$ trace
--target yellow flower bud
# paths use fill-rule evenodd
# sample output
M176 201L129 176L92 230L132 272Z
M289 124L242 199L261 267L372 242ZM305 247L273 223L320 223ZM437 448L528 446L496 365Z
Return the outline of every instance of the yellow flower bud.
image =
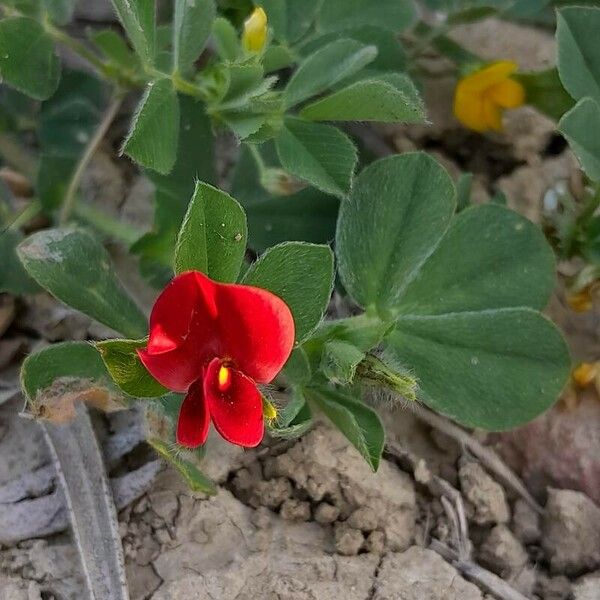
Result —
M244 23L244 30L242 36L242 44L246 51L256 53L260 52L265 46L267 38L267 15L262 7L257 7Z
M595 379L598 373L598 363L589 363L583 362L572 371L572 379L579 387L584 388L591 384Z
M593 300L590 287L587 287L582 290L576 293L572 294L567 297L567 302L572 310L580 313L588 311L592 308L593 304Z
M525 103L525 91L522 85L510 77L518 68L515 62L507 61L499 61L488 65L460 79L456 88L454 102L454 113L457 119L465 126L479 132L484 132L489 130L502 131L502 112L508 108L517 108Z

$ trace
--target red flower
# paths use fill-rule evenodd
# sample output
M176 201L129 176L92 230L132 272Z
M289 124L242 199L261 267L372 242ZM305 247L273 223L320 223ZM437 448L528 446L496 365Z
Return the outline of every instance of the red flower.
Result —
M264 435L262 396L255 383L269 383L282 368L291 352L295 334L292 315L284 301L266 290L244 285L217 283L200 272L190 271L177 276L170 282L157 299L150 316L150 332L147 347L138 351L141 360L152 376L171 391L187 393L180 410L177 427L177 442L193 449L206 441L211 418L220 435L230 442L245 447L257 447Z

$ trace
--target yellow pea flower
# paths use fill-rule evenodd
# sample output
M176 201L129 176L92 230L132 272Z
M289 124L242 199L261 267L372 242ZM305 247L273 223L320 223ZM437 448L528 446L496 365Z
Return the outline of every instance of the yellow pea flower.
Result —
M454 102L454 113L457 119L467 127L479 132L484 132L489 130L502 131L502 115L505 108L517 108L525 103L525 91L522 85L510 77L519 68L516 63L509 61L499 61L490 64L460 79L456 88Z
M246 51L257 53L263 49L266 43L267 37L267 26L268 22L266 13L262 7L256 7L244 23L244 30L242 36L242 43Z
M591 363L583 362L572 371L572 379L579 387L584 388L591 384L595 379L598 374L598 363Z

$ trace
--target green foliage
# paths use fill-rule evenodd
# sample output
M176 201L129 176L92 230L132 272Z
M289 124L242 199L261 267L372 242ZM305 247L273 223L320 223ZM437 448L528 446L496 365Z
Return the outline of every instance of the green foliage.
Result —
M340 212L336 245L342 280L355 299L369 310L375 308L384 322L395 323L383 340L387 355L398 370L408 370L419 382L418 397L428 405L469 426L499 431L527 421L552 405L569 374L569 355L564 341L554 326L534 309L544 308L554 282L554 258L542 234L527 220L496 204L469 208L452 219L455 195L452 183L438 164L424 154L410 154L378 161L363 171L356 181L352 195Z
M566 138L589 178L595 181L600 181L600 103L589 97L581 99L570 111L563 116L558 125L558 129Z
M286 242L268 250L249 268L243 279L243 283L267 289L283 299L291 310L295 323L296 343L302 343L321 321L329 302L333 285L333 254L328 246L310 244L299 242Z
M310 122L290 117L285 120L284 128L276 139L277 152L283 166L287 171L324 192L343 198L347 196L350 190L353 175L357 160L357 152L351 140L335 127Z
M551 118L558 121L574 104L573 100L565 90L562 84L556 68L552 68L543 71L518 74L512 76L523 85L526 93L526 102Z
M378 468L384 445L385 433L380 419L375 411L359 400L335 390L325 389L311 390L309 397L356 448L375 472Z
M450 313L441 315L401 317L386 341L389 355L401 364L409 366L418 379L421 399L432 408L445 414L465 425L497 431L513 428L534 418L553 404L564 386L570 371L569 353L562 336L553 324L539 313L528 308L506 308Z
M200 55L210 35L216 12L214 0L175 0L173 23L173 53L174 69L179 72L186 73Z
M334 383L342 385L348 385L353 382L358 365L365 357L365 353L355 346L345 341L334 340L325 343L320 364L320 369L324 376Z
M316 17L316 13L319 6L319 0L303 0L301 3L296 0L256 0L255 4L263 7L267 14L269 19L269 25L273 30L275 38L287 43L291 43L295 42L308 32Z
M175 272L179 273L190 270L196 270L207 274L214 280L227 282L236 281L245 254L247 235L247 229L245 213L237 201L224 192L205 183L198 182L193 196L179 233L175 253Z
M34 234L23 241L18 248L18 255L29 275L58 299L128 337L137 338L145 336L147 328L146 318L124 289L114 273L108 253L94 237L82 229L47 229Z
M136 72L140 69L140 62L139 58L129 47L121 35L112 29L104 29L91 34L90 38L96 46L104 55L109 60L123 68Z
M356 178L351 198L341 206L336 237L336 245L339 271L346 289L362 307L375 306L380 313L385 314L394 310L408 283L445 233L455 208L455 189L449 176L435 160L423 153L414 153L382 159L369 166Z
M72 18L76 2L76 0L43 0L44 7L45 7L53 22L59 25L64 25L70 22Z
M300 114L304 118L315 121L371 121L416 123L425 121L424 107L410 80L405 77L404 82L407 89L395 86L383 79L369 79L357 82L317 101L303 108Z
M149 65L154 63L156 52L156 27L155 2L148 0L111 0L114 8L136 52L143 62Z
M600 102L600 55L597 36L600 29L600 8L567 7L558 11L557 22L558 64L559 75L566 90L577 100L585 96L591 96Z
M0 23L0 74L5 82L20 91L37 100L44 100L51 96L58 86L60 75L60 67L58 59L55 53L53 41L40 24L31 18L23 17L4 18Z
M168 391L151 376L142 363L137 353L137 349L145 347L147 339L137 340L111 339L94 344L100 355L112 379L126 394L136 397L155 397L165 395Z
M285 89L285 105L291 107L333 86L340 81L355 74L375 59L377 52L376 47L365 45L350 39L339 39L320 48L301 63L291 78Z
M10 229L0 232L0 255L2 259L0 262L0 292L8 292L14 294L29 294L37 292L39 289L37 285L29 276L22 265L17 256L16 248L23 238L23 235L18 231Z
M99 354L93 346L86 342L65 342L48 346L28 356L23 363L21 371L21 387L30 399L35 400L37 395L52 385L59 378L71 378L88 380L110 386L110 378Z
M179 112L179 105L176 93L169 79L161 79L149 84L132 120L131 127L127 137L124 141L122 151L141 165L166 175L170 172L174 165L177 157Z
M324 0L318 19L318 26L321 31L326 32L368 25L380 27L398 33L410 27L416 19L416 10L412 0L379 0L375 3L371 0Z

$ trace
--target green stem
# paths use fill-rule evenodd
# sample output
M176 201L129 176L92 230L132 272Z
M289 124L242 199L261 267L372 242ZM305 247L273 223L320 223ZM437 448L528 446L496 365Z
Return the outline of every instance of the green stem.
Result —
M60 225L66 224L76 203L77 193L82 175L103 139L118 111L122 102L122 95L115 95L103 117L94 135L90 141L79 161L70 181L66 192L61 211L59 221Z
M36 200L34 200L26 207L14 218L10 224L7 229L15 230L19 229L40 213L42 209L40 202Z
M93 52L89 49L80 41L70 36L47 21L44 25L46 30L49 34L56 42L61 43L68 47L98 70L100 74L107 76L106 69L106 63Z
M108 215L86 203L79 203L74 208L74 215L93 227L102 234L122 241L129 246L139 239L143 233L134 227L120 221Z
M259 172L260 176L264 175L267 170L267 167L258 148L256 144L246 144L246 145L255 161Z

